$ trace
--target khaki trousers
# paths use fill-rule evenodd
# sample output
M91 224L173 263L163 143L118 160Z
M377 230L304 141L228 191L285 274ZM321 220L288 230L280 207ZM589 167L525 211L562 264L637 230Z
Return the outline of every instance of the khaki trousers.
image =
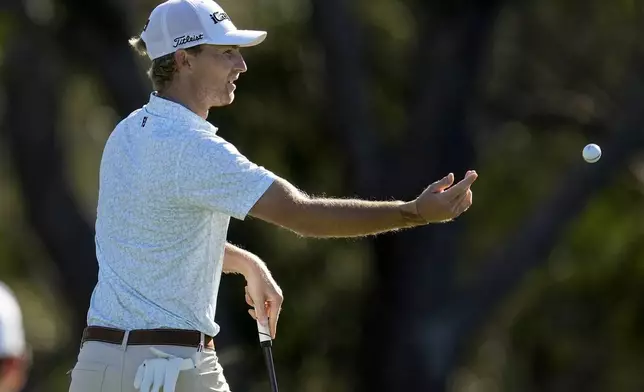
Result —
M150 350L150 346L129 346L125 344L118 345L92 341L84 343L79 353L76 365L71 371L71 383L69 392L137 392L134 386L134 381L137 369L145 359L157 358ZM215 351L211 349L204 349L200 354L199 368L180 372L176 387L175 392L231 392L223 374L223 370L218 361ZM182 358L191 358L198 349L188 347L156 345L157 349Z

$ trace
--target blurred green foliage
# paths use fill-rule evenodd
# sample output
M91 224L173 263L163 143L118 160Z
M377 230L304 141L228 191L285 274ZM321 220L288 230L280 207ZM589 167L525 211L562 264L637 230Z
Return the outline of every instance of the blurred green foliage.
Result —
M623 82L627 79L633 54L641 50L643 0L597 1L543 1L507 2L499 14L481 78L484 92L471 125L479 158L476 168L481 176L474 189L475 204L466 216L467 229L458 263L464 280L475 278L486 255L502 247L540 200L548 196L568 169L581 163L581 148L593 138L610 138L608 128L588 126L607 123ZM640 282L644 280L644 158L638 158L595 197L561 239L542 267L529 275L470 344L464 366L454 371L452 392L537 391L638 391L643 389L644 341L639 333L644 323L644 297ZM238 26L268 29L267 43L244 52L250 71L240 78L237 98L233 106L213 111L210 120L251 159L285 177L311 194L349 197L346 152L331 130L326 129L325 93L323 61L327 61L310 28L311 3L292 0L221 1ZM275 351L283 391L351 391L356 382L355 361L364 297L372 282L372 251L365 240L308 240L253 220L231 223L231 239L264 257L287 295ZM25 220L21 197L7 146L0 143L0 277L16 290L24 309L28 340L39 352L53 352L76 337L65 334L65 304L58 300L56 272L49 267L46 253ZM369 33L365 53L371 108L377 128L372 131L394 140L402 136L404 110L401 84L410 78L406 54L414 45L418 27L410 2L377 0L355 2L355 15ZM59 126L64 145L69 179L85 216L92 222L96 205L98 167L104 142L119 118L92 71L69 63ZM245 312L240 279L227 276L225 284L237 313ZM51 378L53 392L67 389L66 371L75 359L70 357ZM132 35L142 25L154 2L137 2ZM0 14L0 43L16 27L10 14ZM222 347L222 359L237 360L234 347ZM263 374L258 374L256 391L264 386ZM538 121L541 117L556 118L548 122Z

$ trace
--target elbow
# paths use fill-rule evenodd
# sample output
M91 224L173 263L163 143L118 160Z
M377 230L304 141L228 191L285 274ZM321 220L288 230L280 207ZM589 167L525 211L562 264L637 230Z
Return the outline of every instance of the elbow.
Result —
M316 230L316 226L310 216L311 204L311 200L308 196L303 195L293 200L287 211L283 214L286 218L283 222L282 226L301 237L313 237L317 236Z
M309 237L316 236L320 230L319 226L316 222L316 204L313 199L285 181L281 180L277 180L258 201L253 207L250 212L251 215L267 222L288 230L302 237Z
M278 215L281 217L279 225L288 230L301 237L324 237L324 226L320 224L319 217L319 209L315 201L307 195L297 192L289 201Z

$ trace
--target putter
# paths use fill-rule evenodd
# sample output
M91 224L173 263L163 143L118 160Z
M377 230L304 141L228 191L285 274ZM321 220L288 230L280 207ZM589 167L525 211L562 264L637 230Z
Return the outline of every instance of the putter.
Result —
M260 345L262 348L267 369L268 373L272 392L278 392L278 387L272 353L272 341L269 330L268 326L263 326L257 321L258 332L259 336Z

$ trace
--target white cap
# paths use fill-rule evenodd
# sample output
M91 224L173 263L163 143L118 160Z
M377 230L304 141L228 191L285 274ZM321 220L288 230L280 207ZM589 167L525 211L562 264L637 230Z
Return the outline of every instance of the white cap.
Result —
M203 44L240 46L244 47L257 45L263 41L267 35L266 31L239 30L235 27L229 17L219 5L211 0L168 0L156 7L152 12L140 36L146 45L148 54L151 60L155 59L174 52L179 49L183 49Z
M0 282L0 358L15 357L20 357L24 355L26 348L25 339L22 321L22 315L19 304L13 294L6 285Z

